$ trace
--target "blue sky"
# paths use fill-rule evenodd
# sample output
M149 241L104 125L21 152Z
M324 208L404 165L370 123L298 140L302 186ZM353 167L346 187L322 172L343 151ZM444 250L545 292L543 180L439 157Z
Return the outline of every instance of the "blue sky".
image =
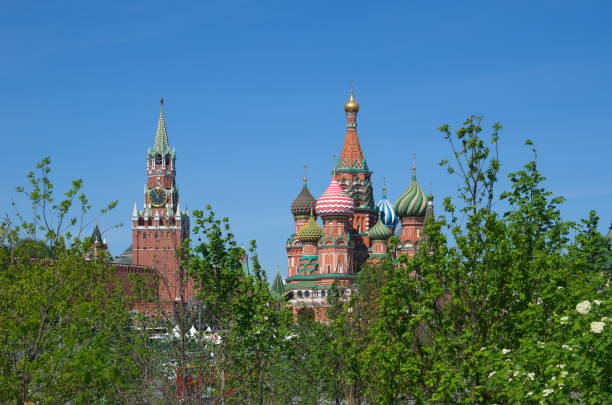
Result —
M531 157L522 141L532 138L539 150L540 167L552 192L568 197L562 211L568 219L578 220L595 208L602 218L602 233L612 220L612 8L610 1L382 1L212 1L180 2L158 1L0 1L0 113L5 173L0 179L0 208L9 214L15 186L25 183L25 175L43 156L52 156L56 182L63 187L73 178L84 178L89 199L98 206L117 198L119 207L100 221L102 229L121 221L125 227L105 233L113 254L121 253L131 242L129 222L133 201L143 204L145 152L153 141L160 96L164 96L166 119L171 145L177 149L177 175L182 201L191 210L210 203L220 215L228 216L239 241L258 240L261 261L272 275L277 264L285 274L284 242L293 229L289 205L301 188L302 166L308 163L311 192L318 198L328 184L333 154L339 154L344 135L343 105L352 79L360 105L359 134L373 177L377 200L386 175L391 199L398 197L409 182L412 152L417 154L418 178L424 188L431 186L438 200L455 192L456 181L436 165L450 150L436 129L442 122L457 126L473 112L485 116L486 124L502 122L501 160L504 174L517 169ZM18 199L22 211L28 207Z

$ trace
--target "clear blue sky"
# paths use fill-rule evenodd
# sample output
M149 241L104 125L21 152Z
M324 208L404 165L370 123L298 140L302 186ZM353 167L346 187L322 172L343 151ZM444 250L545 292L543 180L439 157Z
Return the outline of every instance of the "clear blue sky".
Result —
M100 222L103 228L122 221L125 227L105 233L114 255L126 248L132 239L129 224L133 201L142 205L146 149L153 144L159 97L163 95L170 142L177 151L178 180L182 201L192 210L210 203L220 215L228 216L240 241L257 240L262 261L272 276L277 263L286 274L284 243L293 228L289 205L300 189L303 163L309 165L310 189L317 198L328 184L333 154L339 154L344 135L344 104L350 80L354 80L360 105L359 134L373 176L377 200L386 175L391 199L398 197L408 183L412 152L417 154L418 178L425 189L431 184L438 201L454 192L456 181L436 166L450 151L436 129L442 122L457 126L470 113L484 114L488 124L499 121L503 124L501 154L504 173L514 170L531 157L522 142L532 138L540 151L539 162L551 190L568 198L562 209L567 219L578 220L595 208L602 218L601 231L606 230L612 219L612 3L608 1L246 1L37 1L0 1L0 111L4 174L0 177L2 213L9 212L15 185L25 184L25 175L44 155L52 156L57 183L65 186L71 178L83 177L90 200L99 205L118 198L119 207Z

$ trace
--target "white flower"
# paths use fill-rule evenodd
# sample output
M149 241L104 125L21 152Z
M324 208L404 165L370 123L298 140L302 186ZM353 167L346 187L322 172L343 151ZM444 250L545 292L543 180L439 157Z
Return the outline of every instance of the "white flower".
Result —
M482 351L486 350L486 347L482 347L481 346L480 351Z
M537 341L537 343L540 347L544 347L545 343L541 341Z
M535 374L534 372L531 372L527 374L527 377L532 381L534 380Z
M549 388L544 390L543 391L543 396L546 397L550 395L550 394L554 392L554 390Z
M506 348L502 349L502 354L505 355L511 352L511 349L504 349Z
M563 347L561 348L568 350L568 351L572 351L573 349L569 346L565 344L561 346Z
M580 314L584 314L582 315L589 313L591 309L591 303L587 300L583 301L576 305L576 311Z
M596 321L591 323L591 332L599 334L600 333L602 333L604 328L605 324L604 322L598 322Z
M532 393L531 391L527 393L526 396L529 397L533 395L533 391Z
M594 300L593 303L597 305L600 305L601 303L601 301L599 300Z
M557 367L561 369L563 369L565 366L565 364L558 364Z
M560 378L564 378L567 377L568 373L567 371L563 371L560 376Z
M513 377L517 377L520 373L519 371L515 371L513 374Z
M541 305L543 302L541 298L537 298L536 302L535 303L539 305Z
M490 378L495 375L496 371L493 371L489 373L488 378Z
M554 375L551 379L551 381L555 381L556 379L556 378Z
M607 317L606 317L602 317L601 320L603 322L607 322L611 319Z
M564 316L560 318L560 323L562 324L566 324L569 318L568 316Z

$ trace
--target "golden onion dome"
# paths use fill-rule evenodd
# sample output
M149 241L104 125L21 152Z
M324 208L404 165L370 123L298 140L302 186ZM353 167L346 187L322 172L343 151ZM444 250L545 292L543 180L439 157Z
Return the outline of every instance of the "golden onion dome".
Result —
M351 112L355 113L359 111L360 106L359 105L356 101L354 97L354 92L352 89L350 92L350 96L348 101L344 106L345 113L346 112Z

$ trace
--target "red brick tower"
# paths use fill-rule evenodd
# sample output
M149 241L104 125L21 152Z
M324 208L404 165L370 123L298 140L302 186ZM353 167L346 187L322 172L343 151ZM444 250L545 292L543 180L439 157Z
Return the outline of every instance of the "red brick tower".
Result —
M303 245L299 238L296 237L298 231L308 223L310 215L314 213L316 201L308 189L307 183L306 173L303 180L303 186L300 192L291 205L291 212L293 216L295 225L294 231L287 240L286 247L288 258L288 277L296 276L302 253Z
M186 211L181 211L179 205L179 193L176 184L176 158L175 151L170 149L165 123L162 98L160 102L160 112L153 149L148 149L146 170L147 182L144 189L144 211L138 211L135 203L132 215L132 231L133 235L132 252L132 264L155 267L160 274L159 295L162 301L187 301L193 294L193 288L186 278L186 274L180 267L176 252L183 241L189 235L189 219Z
M372 172L368 168L365 158L362 151L357 133L357 115L360 108L355 99L353 90L351 90L348 102L344 106L346 117L346 135L338 163L335 172L335 177L342 189L347 192L354 202L354 212L351 225L351 235L354 245L354 263L357 269L368 259L368 249L370 245L368 234L370 227L374 225L376 217L371 179Z

